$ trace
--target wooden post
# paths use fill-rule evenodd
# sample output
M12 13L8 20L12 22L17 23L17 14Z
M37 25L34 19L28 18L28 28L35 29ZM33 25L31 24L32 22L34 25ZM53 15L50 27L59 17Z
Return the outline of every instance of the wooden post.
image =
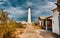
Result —
M45 22L46 26L46 31L48 29L47 24L47 18Z

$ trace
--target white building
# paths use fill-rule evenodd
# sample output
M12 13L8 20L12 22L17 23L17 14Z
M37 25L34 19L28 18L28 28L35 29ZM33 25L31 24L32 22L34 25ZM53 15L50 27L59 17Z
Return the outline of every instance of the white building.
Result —
M28 10L28 23L31 23L31 10L29 5Z
M45 18L44 16L45 20L46 18L52 19L52 32L55 33L60 34L60 14L57 9L58 8L56 8L52 10L53 14L53 16L51 17L47 17ZM44 28L48 29L48 27L46 26L48 26L46 22L45 21L46 27ZM44 21L43 24L44 26ZM40 18L41 18L41 17L40 16ZM44 17L42 17L42 18L43 18Z
M59 34L60 34L60 16L58 10L57 12L57 8L56 8L52 10L53 12L52 23L52 32Z
M29 24L27 23L31 24L31 10L29 5L28 7L28 22L24 21L15 21L17 22L21 22L23 24Z

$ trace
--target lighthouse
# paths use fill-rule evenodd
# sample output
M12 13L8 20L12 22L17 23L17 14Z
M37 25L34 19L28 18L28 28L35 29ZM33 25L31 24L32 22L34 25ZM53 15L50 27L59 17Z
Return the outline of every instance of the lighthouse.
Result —
M28 23L32 24L31 23L31 10L29 5L28 10Z

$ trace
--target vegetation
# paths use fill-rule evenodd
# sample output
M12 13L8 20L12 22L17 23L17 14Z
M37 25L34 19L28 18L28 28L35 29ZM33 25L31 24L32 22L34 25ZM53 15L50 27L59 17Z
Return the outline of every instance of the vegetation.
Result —
M20 23L18 23L14 20L9 20L8 15L8 13L3 11L2 9L0 12L0 38L9 38L11 32L15 31L17 27L18 28L23 28L23 25Z
M33 23L32 25L33 25L35 29L42 29L42 26L37 23Z

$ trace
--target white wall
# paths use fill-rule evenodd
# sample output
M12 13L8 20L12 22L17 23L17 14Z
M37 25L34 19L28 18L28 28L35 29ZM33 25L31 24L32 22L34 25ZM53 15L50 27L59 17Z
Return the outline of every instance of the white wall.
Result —
M58 17L59 13L56 11L54 11L52 21L52 31L55 33L59 34L59 22Z

